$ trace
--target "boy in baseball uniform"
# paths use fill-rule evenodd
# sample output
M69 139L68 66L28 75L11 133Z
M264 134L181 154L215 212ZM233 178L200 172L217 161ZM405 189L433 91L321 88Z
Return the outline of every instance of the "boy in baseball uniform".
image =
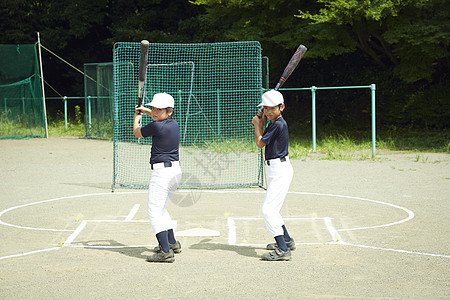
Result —
M280 210L287 194L293 175L293 169L289 160L288 153L289 140L288 127L281 114L285 107L284 99L281 93L275 90L269 90L262 95L262 103L257 106L263 106L252 120L255 131L255 141L258 148L265 148L265 161L267 173L268 185L262 207L262 215L266 226L271 236L275 239L275 243L268 244L266 249L274 251L262 255L261 259L271 261L280 261L291 260L291 250L295 249L295 242L289 235L283 220L280 214ZM271 121L265 130L264 128L266 118Z
M174 262L174 253L181 253L181 244L175 239L172 220L166 209L166 205L173 194L179 186L182 174L179 162L179 147L180 137L179 126L176 120L172 118L174 111L174 100L172 96L166 93L158 93L153 96L152 102L145 105L151 105L151 109L140 106L135 107L134 123L133 127L134 135L139 138L152 137L152 143L150 163L152 174L149 185L148 202L148 206L147 210L149 219L159 244L155 249L155 254L146 259L150 262ZM153 121L143 127L139 126L142 118L142 112L152 117Z

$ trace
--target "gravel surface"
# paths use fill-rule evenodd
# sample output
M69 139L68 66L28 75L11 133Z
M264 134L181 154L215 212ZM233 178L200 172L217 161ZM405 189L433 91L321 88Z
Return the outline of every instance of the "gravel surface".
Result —
M146 217L147 191L120 189L112 191L112 142L72 138L51 138L24 140L0 140L0 237L0 299L218 299L290 298L295 299L450 299L450 252L448 239L450 235L450 154L434 153L407 153L378 151L376 160L350 161L322 161L320 153L305 160L293 160L294 179L282 210L287 227L297 243L291 262L266 262L260 260L265 244L273 242L266 229L260 212L265 190L258 188L239 190L179 190L167 207L177 224L178 238L184 248L172 264L147 263L144 258L152 253L156 240Z

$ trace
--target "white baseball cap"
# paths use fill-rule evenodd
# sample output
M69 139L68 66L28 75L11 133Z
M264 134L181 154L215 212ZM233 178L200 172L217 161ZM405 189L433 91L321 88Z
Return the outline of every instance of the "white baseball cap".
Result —
M266 106L273 107L284 103L284 99L282 94L279 91L275 90L269 90L262 95L262 102L257 106Z
M158 108L167 108L169 107L174 108L174 98L170 95L166 93L156 93L153 97L152 101L150 103L144 104L147 105Z

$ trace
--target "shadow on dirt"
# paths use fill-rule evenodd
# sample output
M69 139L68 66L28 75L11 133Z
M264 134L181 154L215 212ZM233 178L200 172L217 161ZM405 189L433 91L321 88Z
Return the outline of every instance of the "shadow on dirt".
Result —
M200 243L194 244L189 247L189 249L200 250L208 250L213 251L218 250L222 250L235 252L240 255L250 257L259 257L256 252L256 249L260 249L261 248L253 247L249 247L251 246L245 247L232 245L216 243L212 243L208 242L211 240L208 239L200 241Z
M118 242L114 240L97 240L93 241L85 241L79 243L87 249L100 250L105 251L105 250L122 254L130 257L142 259L146 259L148 255L142 254L148 252L148 254L153 253L153 247L149 248L144 246L129 246Z

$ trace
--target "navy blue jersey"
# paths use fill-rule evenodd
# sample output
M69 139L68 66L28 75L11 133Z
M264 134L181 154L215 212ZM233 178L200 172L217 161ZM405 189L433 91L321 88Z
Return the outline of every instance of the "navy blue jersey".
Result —
M152 136L152 143L150 163L153 164L164 162L173 161L179 161L179 149L180 135L179 126L176 120L172 118L168 118L168 119L161 121L152 122L141 128L141 133L143 137L147 137Z
M288 127L286 122L281 115L278 119L273 122L270 122L266 129L264 131L263 136L261 140L266 144L265 149L265 160L268 160L288 156L289 137Z

